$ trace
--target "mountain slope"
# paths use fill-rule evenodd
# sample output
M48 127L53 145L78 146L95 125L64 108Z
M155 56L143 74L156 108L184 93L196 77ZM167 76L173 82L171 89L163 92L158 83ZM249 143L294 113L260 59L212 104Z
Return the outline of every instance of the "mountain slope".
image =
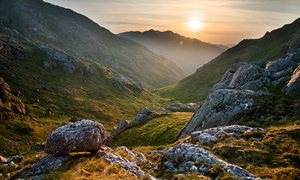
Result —
M141 44L158 54L164 56L169 59L175 63L181 68L183 69L186 74L191 74L195 72L197 67L201 66L217 56L221 53L226 50L220 46L207 43L201 41L197 39L188 38L180 35L171 31L167 31L163 32L152 30L142 32L126 32L118 34L120 36L132 40Z
M131 78L136 81L144 83L147 87L156 88L175 82L183 77L183 73L174 63L162 58L136 43L127 40L119 37L111 33L111 32L95 23L86 17L70 10L66 9L46 3L41 0L0 0L0 32L8 33L14 35L19 34L30 40L31 42L39 45L44 44L63 51L69 54L82 59L89 59L109 67Z
M217 83L228 67L233 64L239 62L253 62L259 60L266 60L271 61L277 58L282 54L281 50L293 36L300 34L300 19L296 19L293 23L286 25L281 28L266 33L262 38L258 39L243 40L237 45L229 49L216 58L210 62L199 68L195 73L188 77L180 81L180 82L158 90L161 96L165 97L174 98L180 100L184 102L195 101L203 100L207 95L213 85Z

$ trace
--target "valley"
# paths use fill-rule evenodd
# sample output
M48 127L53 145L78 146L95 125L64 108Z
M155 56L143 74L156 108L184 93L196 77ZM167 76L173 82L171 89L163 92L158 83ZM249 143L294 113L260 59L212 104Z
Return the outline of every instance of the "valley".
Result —
M254 179L297 179L300 174L300 19L269 32L259 39L246 39L231 48L186 37L171 31L132 31L115 34L86 17L74 11L39 0L0 0L0 179Z

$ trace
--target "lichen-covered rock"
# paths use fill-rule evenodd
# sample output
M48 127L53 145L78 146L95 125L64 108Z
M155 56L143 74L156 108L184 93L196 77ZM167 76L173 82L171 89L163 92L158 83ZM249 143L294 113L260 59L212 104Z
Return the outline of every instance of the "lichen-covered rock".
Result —
M232 125L230 126L224 126L213 128L206 129L201 131L196 131L191 134L191 139L193 142L198 141L203 143L206 142L210 142L218 140L221 137L225 135L227 136L225 137L232 137L239 138L244 135L246 135L250 133L259 133L263 134L265 133L264 129L260 128L254 128L246 126L236 125Z
M135 175L140 178L146 177L145 178L155 179L154 177L147 173L142 170L136 163L137 162L132 162L120 156L104 150L105 151L100 151L96 154L97 156L102 158L106 161L111 164L119 165L126 170L131 173ZM126 151L130 154L132 153L134 156L133 152L132 152L126 148ZM124 150L124 147L120 148L118 149L120 150Z
M74 123L68 124L60 127L53 131L48 137L45 144L45 152L52 154L67 154L71 152L89 152L96 153L104 142L105 138L106 138L105 134L105 130L102 124L100 123L89 120L82 120Z
M72 159L71 156L67 155L59 156L51 154L49 154L44 157L35 164L33 166L30 170L24 170L22 174L26 176L35 176L43 174L48 173L51 171L57 170L62 167L65 163Z
M215 90L211 92L206 100L199 110L195 113L191 120L187 123L180 133L179 138L182 138L190 134L194 131L218 126L222 126L226 125L237 115L252 107L254 103L254 101L251 96L255 95L253 91L238 90L228 89L218 89L220 90Z
M244 64L240 66L232 76L231 80L228 85L230 87L228 88L236 89L240 89L255 90L255 91L260 89L266 85L267 83L268 85L269 78L268 80L267 72L263 69L255 65L245 64Z
M212 165L217 164L221 165L224 169L226 171L230 174L240 179L260 179L239 166L234 165L226 162L218 158L208 151L198 146L193 145L189 144L183 143L167 149L162 155L162 159L161 163L167 170L176 172L180 172L185 173L195 171L201 173L208 170L206 169L212 166Z

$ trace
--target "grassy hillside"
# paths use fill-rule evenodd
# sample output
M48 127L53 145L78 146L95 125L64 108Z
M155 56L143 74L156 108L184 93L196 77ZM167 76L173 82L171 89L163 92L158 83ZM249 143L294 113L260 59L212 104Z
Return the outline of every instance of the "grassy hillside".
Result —
M185 37L172 31L168 31L160 32L162 31L148 30L150 31L140 32L136 31L126 32L118 34L120 36L134 41L139 43L148 48L157 54L161 55L166 57L178 65L187 74L191 74L195 72L197 68L208 62L226 50L218 45L216 45L200 41L201 40Z
M80 59L88 59L93 62L102 64L115 70L131 78L136 81L143 83L148 87L153 88L161 87L177 81L183 77L183 72L172 62L162 58L142 46L138 44L119 37L94 22L86 17L71 10L56 6L46 3L41 0L28 0L24 1L14 0L0 0L0 32L8 34L17 40L22 38L33 43L41 45L46 45L64 51L71 55Z
M229 49L213 60L200 68L195 73L188 77L175 84L156 90L163 97L174 98L183 102L198 101L205 99L205 98L213 85L216 84L229 66L235 63L242 62L253 62L261 60L266 60L271 61L279 57L280 57L282 49L293 36L300 34L300 18L290 24L284 26L276 30L266 33L261 39L245 40L241 41L239 44Z
M176 112L159 118L153 119L146 123L139 126L133 127L117 135L115 138L114 146L125 146L129 147L144 146L156 146L169 144L174 142L179 132L183 127L190 119L194 113L180 112Z
M106 129L110 129L121 119L132 119L142 107L156 108L158 99L158 96L153 94L146 89L139 86L130 81L122 87L116 86L118 79L118 73L113 72L112 70L92 61L86 60L79 61L75 59L70 59L70 63L75 65L75 69L71 72L66 71L66 62L62 62L51 57L42 50L34 45L20 42L16 43L8 41L6 37L2 36L0 40L0 76L4 77L7 83L10 85L13 92L17 92L22 100L27 106L27 117L18 117L11 121L6 118L4 122L0 123L0 138L3 144L0 154L13 154L19 151L23 151L34 141L43 141L47 136L49 132L60 125L65 124L70 118L74 117L92 119L103 123ZM51 64L51 67L45 66L45 62ZM23 128L26 132L23 135ZM87 68L89 73L85 72Z

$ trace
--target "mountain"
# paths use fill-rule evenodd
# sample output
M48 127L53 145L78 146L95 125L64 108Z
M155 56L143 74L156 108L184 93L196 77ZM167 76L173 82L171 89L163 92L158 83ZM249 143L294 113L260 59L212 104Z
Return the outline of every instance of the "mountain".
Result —
M283 47L287 44L290 39L295 36L300 34L300 19L295 20L295 21L280 28L267 33L262 37L258 39L247 39L242 41L235 46L229 49L208 63L201 67L193 74L180 81L179 83L175 84L162 88L157 91L163 97L174 98L181 101L186 102L204 100L213 85L217 83L228 67L229 67L233 64L240 62L253 62L261 60L273 61L282 55L282 51Z
M216 45L203 42L197 39L188 38L176 33L170 31L166 31L162 32L153 30L143 32L135 31L120 33L119 36L139 43L143 45L151 50L157 54L163 56L177 64L186 74L191 74L195 72L197 67L199 67L208 62L214 58L227 49L226 47L220 45Z
M87 59L99 63L127 76L135 81L144 83L146 87L153 88L161 87L177 81L183 77L183 72L172 62L155 54L142 46L138 44L115 35L86 17L70 10L47 3L40 0L0 0L0 32L14 36L20 36L34 44L40 46L46 44L46 45L64 52L81 59Z

